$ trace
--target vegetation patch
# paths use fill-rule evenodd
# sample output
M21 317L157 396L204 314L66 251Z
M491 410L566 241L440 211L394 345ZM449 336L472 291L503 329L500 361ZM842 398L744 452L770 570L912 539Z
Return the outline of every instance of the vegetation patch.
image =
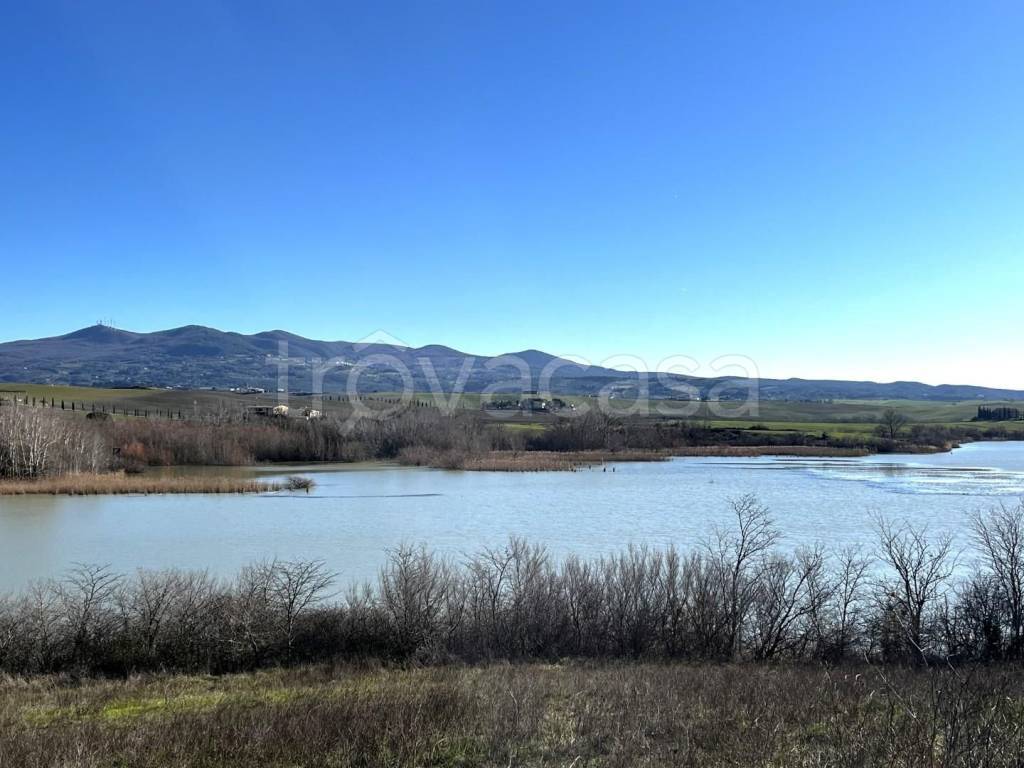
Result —
M232 494L303 490L307 491L313 487L314 481L307 478L292 478L279 482L271 482L249 479L221 477L185 476L151 476L144 474L106 473L89 473L83 474L63 475L26 480L0 480L0 495L20 495L41 494L62 495L141 494Z
M1016 766L1022 745L1021 707L1024 697L1022 677L991 667L900 667L881 670L865 664L839 668L786 664L760 668L741 664L593 663L537 664L370 670L358 667L306 666L266 673L223 676L210 681L212 705L162 697L175 678L162 675L141 683L86 680L78 686L6 690L0 714L0 760L11 765L249 766L253 765L416 766L540 765L791 766L939 765L959 768ZM51 710L100 712L87 719L28 717L40 694ZM338 682L372 694L359 697L331 695ZM113 707L97 709L96 701L113 696ZM237 696L239 690L257 692L252 696Z

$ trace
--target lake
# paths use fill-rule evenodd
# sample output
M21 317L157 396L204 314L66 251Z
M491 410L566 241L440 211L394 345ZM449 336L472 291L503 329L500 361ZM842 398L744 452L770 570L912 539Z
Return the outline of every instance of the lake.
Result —
M75 562L108 564L119 571L172 566L228 574L261 557L324 559L345 583L374 577L388 550L403 542L423 543L458 558L485 545L498 545L514 534L547 545L554 554L604 555L632 543L693 545L716 524L730 523L729 498L753 492L768 506L791 546L820 541L831 547L854 543L873 544L871 516L876 513L927 523L933 532L948 532L966 544L969 513L1001 503L1016 504L1024 495L1024 442L972 443L949 454L875 456L855 459L759 458L681 458L659 463L624 463L570 473L475 473L400 467L384 464L245 468L227 471L270 478L300 473L317 479L314 492L239 496L182 495L87 497L0 497L0 591L21 589L32 579L59 575Z

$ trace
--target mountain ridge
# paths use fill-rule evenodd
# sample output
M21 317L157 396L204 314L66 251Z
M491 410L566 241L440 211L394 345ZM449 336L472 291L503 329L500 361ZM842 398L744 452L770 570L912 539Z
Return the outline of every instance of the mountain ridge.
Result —
M447 391L462 380L465 391L506 391L534 388L546 372L553 390L569 394L595 394L610 386L623 394L639 390L639 377L634 373L580 364L534 348L490 357L470 354L437 343L415 348L398 344L314 340L280 329L244 334L193 324L144 334L97 324L57 336L0 343L0 381L101 386L150 386L188 389L256 386L276 389L279 345L286 341L291 391L304 391L314 387L314 370L328 360L337 364L327 368L323 378L325 389L345 389L339 374L360 367L359 387L368 391L396 391L408 381L394 366L405 366L416 389L428 390L439 384ZM761 399L819 400L824 399L1024 399L1024 391L971 385L930 385L912 381L884 382L794 378L757 380ZM738 399L750 393L751 380L735 377L651 376L646 383L653 397L678 396L684 389L692 396Z

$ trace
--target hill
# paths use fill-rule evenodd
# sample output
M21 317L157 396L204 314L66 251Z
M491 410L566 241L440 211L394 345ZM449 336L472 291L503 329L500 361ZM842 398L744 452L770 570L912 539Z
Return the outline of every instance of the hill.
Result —
M97 324L60 336L0 343L0 381L104 387L168 387L179 389L258 387L274 392L281 384L277 375L286 355L290 392L312 391L320 379L326 392L342 392L351 386L362 392L395 392L410 384L418 391L450 390L460 387L467 392L500 391L515 392L544 386L564 394L587 395L612 390L626 398L640 388L637 374L578 364L533 348L494 357L473 355L444 346L409 347L396 344L313 340L278 329L248 335L195 325L142 334ZM758 392L762 400L898 399L943 401L1024 399L1024 391L965 385L932 386L917 382L878 383L867 381L793 379L760 379ZM750 390L750 380L729 377L711 378L672 376L648 381L651 397L679 396L685 385L705 398L743 399Z

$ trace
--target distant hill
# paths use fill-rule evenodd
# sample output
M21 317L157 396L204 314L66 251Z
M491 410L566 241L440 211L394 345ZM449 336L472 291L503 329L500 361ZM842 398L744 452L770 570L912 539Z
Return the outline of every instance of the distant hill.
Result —
M325 392L341 392L351 383L363 392L401 391L407 375L417 391L451 390L458 384L466 392L535 390L545 378L553 391L569 394L594 394L611 389L625 397L638 389L637 375L596 366L583 366L532 348L496 357L476 356L436 344L417 348L390 344L311 340L279 329L247 335L194 325L150 333L136 333L97 324L62 336L0 343L0 381L103 386L147 386L189 389L245 387L278 388L279 350L286 349L290 391L312 391L317 366L332 361L322 378ZM1024 399L1024 391L961 385L932 386L916 382L875 383L836 380L760 379L759 396L767 400L902 399L949 401L972 399ZM746 396L750 382L746 379L679 377L648 382L651 397L677 395L684 384L703 395L729 399Z

